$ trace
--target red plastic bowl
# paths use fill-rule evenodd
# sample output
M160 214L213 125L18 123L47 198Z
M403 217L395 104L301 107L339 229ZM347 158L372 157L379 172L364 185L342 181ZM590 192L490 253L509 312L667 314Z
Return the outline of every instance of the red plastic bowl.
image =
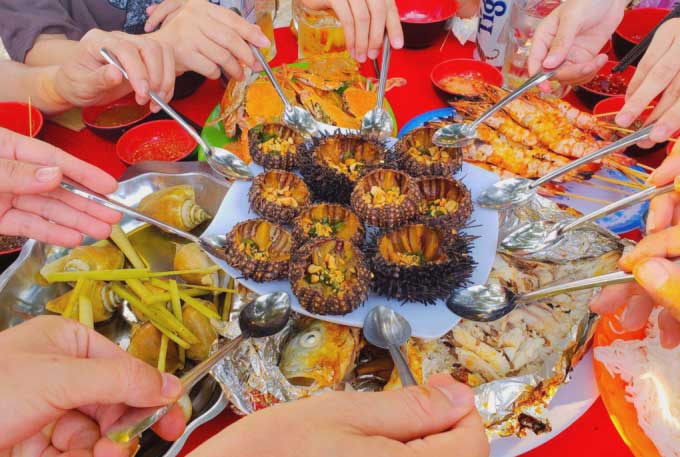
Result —
M15 102L0 102L0 127L16 132L23 135L28 136L31 132L33 137L36 137L42 128L44 121L43 115L35 106L31 106L31 116L32 131L29 127L29 108L27 103Z
M457 0L449 0L445 1L437 0L397 0L396 2L404 34L404 45L408 48L423 48L431 45L448 33L449 27L452 20L458 9L458 4Z
M606 113L618 113L625 104L625 96L617 96L604 99L599 102L593 107L593 115L602 115ZM650 149L643 149L633 145L625 149L626 154L633 157L636 157L649 154L657 150L659 146L655 146ZM639 118L639 119L644 121L652 112L657 103L656 101L652 101L647 109L643 111ZM599 118L601 121L609 123L614 123L615 114ZM633 130L637 128L637 126L632 126Z
M591 109L600 101L606 98L612 97L615 95L603 92L587 87L583 84L578 86L574 87L574 92L584 105ZM619 62L610 60L598 71L597 75L610 75L612 68ZM632 66L628 66L621 74L627 85L634 75L636 68Z
M173 162L182 160L190 156L196 148L197 143L175 120L158 120L144 123L131 129L121 136L116 145L116 153L120 160L129 165L139 162L152 160Z
M97 117L103 113L111 109L126 106L138 106L135 100L134 94L130 94L117 100L101 106L97 106L87 107L82 110L82 119L85 125L95 133L104 138L113 141L117 140L123 133L142 122L153 114L146 105L144 112L134 120L116 125L108 126L103 126L96 123Z
M622 20L612 37L612 43L616 56L621 59L648 33L671 11L669 9L655 8L639 8L626 11ZM638 58L632 65L636 65L640 62Z
M430 74L430 78L433 85L441 96L454 95L439 83L446 78L452 76L461 76L479 80L500 87L503 82L503 75L498 69L484 62L472 59L466 59L461 58L446 60L434 66Z

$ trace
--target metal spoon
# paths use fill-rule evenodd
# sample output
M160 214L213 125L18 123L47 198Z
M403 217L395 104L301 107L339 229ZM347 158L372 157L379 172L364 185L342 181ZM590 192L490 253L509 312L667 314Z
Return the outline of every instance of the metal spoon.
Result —
M239 316L239 323L242 333L236 338L224 344L206 359L197 365L180 378L185 392L187 392L230 352L237 348L246 338L260 338L274 335L283 329L289 320L291 312L289 295L284 292L276 292L266 295L262 295L244 307ZM139 408L131 409L105 431L105 435L114 442L121 443L127 443L138 436L153 425L171 409L173 404L158 408Z
M648 138L654 125L652 124L628 135L596 151L555 170L536 180L521 178L514 178L498 181L484 190L477 199L477 203L482 207L496 209L504 209L524 203L534 196L538 187L567 173L585 164L593 161L611 153Z
M433 141L437 146L444 147L462 147L473 141L477 136L477 127L508 104L519 97L532 88L549 79L556 74L557 68L547 72L540 72L527 80L517 89L511 92L473 122L452 124L439 128L435 133L433 137Z
M530 303L541 299L560 294L598 287L624 283L634 281L634 275L622 272L617 272L560 284L550 285L534 291L521 294L516 294L498 285L476 285L456 291L447 301L447 305L451 311L463 318L474 321L485 322L497 320L514 310L518 305Z
M565 220L555 223L551 221L537 221L527 224L512 232L501 241L500 248L514 255L521 256L527 256L542 251L559 243L566 234L600 218L624 208L653 198L675 190L674 183L661 187L651 187L601 208L596 211L573 220Z
M376 106L365 115L362 120L361 131L362 135L374 135L382 138L391 136L394 128L394 124L388 112L383 108L385 89L391 54L391 46L387 34L384 39L382 61L382 66L380 72Z
M226 236L220 235L213 235L205 237L199 237L158 220L142 213L121 203L112 200L105 196L84 188L68 180L61 181L61 187L81 197L88 199L147 223L199 245L204 251L220 259L225 259Z
M410 337L412 333L411 328L407 320L397 312L384 306L380 305L371 310L367 315L364 321L363 330L364 336L369 343L375 346L388 350L398 371L402 385L403 387L409 386L418 385L411 371L407 361L400 348Z
M200 145L204 152L208 163L215 171L226 178L248 180L253 178L253 174L245 163L234 154L222 148L216 147L211 147L201 136L198 132L194 129L172 108L154 91L149 91L150 98L164 110L171 118L178 122L185 131ZM116 57L105 48L101 48L100 53L106 61L117 68L129 82L129 77L126 71Z

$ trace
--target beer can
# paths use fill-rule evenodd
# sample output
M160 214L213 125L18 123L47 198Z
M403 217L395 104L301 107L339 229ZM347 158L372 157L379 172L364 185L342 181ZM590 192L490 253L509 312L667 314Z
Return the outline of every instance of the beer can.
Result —
M479 60L483 61L499 68L503 66L505 49L507 44L507 33L508 21L514 0L482 0L480 6L479 22L474 57Z

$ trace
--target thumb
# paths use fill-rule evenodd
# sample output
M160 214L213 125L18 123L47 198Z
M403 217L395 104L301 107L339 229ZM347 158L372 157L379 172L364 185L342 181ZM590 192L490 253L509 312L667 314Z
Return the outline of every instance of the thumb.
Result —
M572 46L579 27L579 22L568 17L564 17L560 19L557 31L555 36L551 43L549 51L543 63L546 68L554 68L561 64L567 57Z
M95 70L93 76L93 84L90 86L100 91L112 89L120 85L124 79L122 74L115 66L108 64L100 67Z
M633 273L640 286L644 288L656 304L665 307L668 311L676 320L680 320L680 290L677 286L680 281L680 266L666 259L660 258L649 258L637 264L634 269Z
M59 167L39 165L13 160L0 159L0 193L27 194L37 194L52 191L58 187L62 177L62 173Z
M343 402L345 406L339 406L341 417L363 434L371 436L381 436L404 442L413 440L451 429L457 422L474 410L474 398L471 388L454 380L450 375L438 375L431 377L428 386L418 386L384 392L357 394L354 402Z

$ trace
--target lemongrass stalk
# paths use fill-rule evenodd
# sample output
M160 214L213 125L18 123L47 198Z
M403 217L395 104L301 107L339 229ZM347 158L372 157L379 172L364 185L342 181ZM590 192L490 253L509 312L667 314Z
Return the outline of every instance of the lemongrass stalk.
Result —
M153 294L149 291L139 279L129 279L125 281L125 282L130 289L145 303L148 304L152 303L154 298Z
M82 290L85 280L83 279L78 279L74 288L68 300L67 304L62 313L63 318L64 317L70 318L74 315L74 311L78 302L78 298Z
M166 303L170 301L171 297L169 292L164 292L166 293L162 293L154 294L151 298L151 303L155 304L156 303ZM188 289L184 292L193 297L203 296L208 294L211 292L206 290L192 289Z
M237 293L236 289L230 288L224 288L208 286L204 286L189 284L180 284L180 287L187 289L192 289L208 291L218 293Z
M94 328L94 323L92 303L90 297L93 287L93 281L84 280L83 282L82 289L78 297L78 321L89 328Z
M110 238L123 253L130 263L135 269L146 269L148 267L138 254L130 242L127 236L118 224L112 226Z
M86 279L106 281L122 281L130 279L144 279L177 276L189 274L209 274L219 270L220 266L215 265L201 269L183 270L160 272L151 272L147 270L137 269L106 270L79 272L59 272L47 274L46 280L51 283L58 282L69 282L76 281L81 278Z
M163 334L161 337L161 341L158 360L157 369L162 372L166 372L166 363L168 347L168 343L169 339L167 335Z
M173 313L178 320L183 323L183 319L181 303L177 283L175 280L168 281L170 300L173 312ZM179 348L179 359L180 363L184 368L186 357L185 352L185 348Z
M189 306L195 309L209 319L213 319L220 320L221 318L219 314L202 303L198 300L192 297L181 291L179 293L180 298Z
M234 295L235 291L235 283L234 278L230 277L227 285L229 292L226 292L223 306L222 315L222 320L228 321L233 304Z
M178 287L189 290L183 290L183 292L193 296L198 296L199 294L190 289L194 289L209 292L236 292L236 290L232 289L214 287L210 286L203 286L185 283L178 283ZM160 280L154 278L149 281L151 285L161 288L165 290L169 290L168 281Z

